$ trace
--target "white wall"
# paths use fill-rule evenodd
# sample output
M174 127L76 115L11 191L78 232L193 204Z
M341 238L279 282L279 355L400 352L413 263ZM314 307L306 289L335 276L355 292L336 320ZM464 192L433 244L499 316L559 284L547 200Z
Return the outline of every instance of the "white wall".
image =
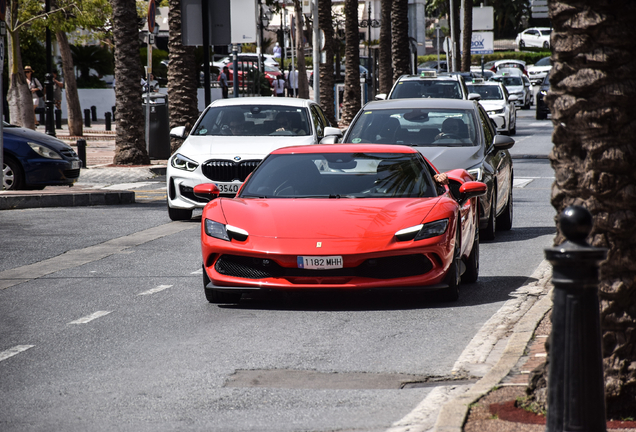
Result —
M104 120L106 112L112 112L112 107L115 106L115 91L111 88L106 89L78 89L78 94L82 111L82 118L84 118L84 109L91 109L92 105L96 107L96 113L98 120ZM203 88L197 88L198 102L198 108L200 112L205 108ZM62 118L67 120L68 114L65 91L63 89L62 106ZM222 98L221 88L211 88L211 101ZM160 88L161 93L167 94L167 88Z

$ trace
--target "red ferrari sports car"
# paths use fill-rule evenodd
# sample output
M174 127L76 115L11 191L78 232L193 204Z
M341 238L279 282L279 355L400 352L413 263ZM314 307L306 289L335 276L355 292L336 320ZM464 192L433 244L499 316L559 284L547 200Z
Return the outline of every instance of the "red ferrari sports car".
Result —
M460 169L447 172L448 185L438 184L433 178L438 172L418 151L406 146L368 144L335 144L281 148L268 155L246 181L234 198L218 198L219 190L214 184L199 184L194 189L195 195L211 200L203 209L201 233L204 288L207 300L213 303L237 303L243 293L259 290L283 290L332 289L336 290L407 289L442 290L448 300L458 299L460 280L475 282L479 271L479 249L477 197L486 193L486 184L472 180L471 175Z

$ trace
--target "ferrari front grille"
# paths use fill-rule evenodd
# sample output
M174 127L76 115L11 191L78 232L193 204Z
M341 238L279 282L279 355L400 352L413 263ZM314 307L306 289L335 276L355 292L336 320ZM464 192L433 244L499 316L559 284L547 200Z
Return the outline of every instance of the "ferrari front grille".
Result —
M424 274L432 269L433 265L424 255L414 254L415 255L393 256L367 260L357 267L326 270L312 270L282 267L272 260L267 259L230 255L222 255L215 264L215 268L218 273L229 276L250 279L308 277L364 277L376 279L388 279L413 276Z
M247 160L236 162L229 160L208 160L202 166L202 172L210 180L218 182L231 182L237 180L243 182L247 177L258 165L262 161L258 160Z

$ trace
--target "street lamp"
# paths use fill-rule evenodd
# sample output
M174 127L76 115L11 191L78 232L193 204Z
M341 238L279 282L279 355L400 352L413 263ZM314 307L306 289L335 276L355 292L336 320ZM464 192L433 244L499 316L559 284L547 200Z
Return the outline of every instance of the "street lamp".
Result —
M259 16L260 40L259 65L259 71L264 73L263 54L263 47L264 37L263 33L264 29L268 26L272 18L272 13L268 6L263 4L262 0L259 0L260 11Z
M54 121L54 102L52 72L51 36L51 32L47 23L46 34L46 60L45 89L45 133L52 136L56 136ZM50 11L51 3L50 5L51 0L45 0L45 10L48 20L48 15Z
M363 28L367 28L367 55L370 59L370 28L378 28L382 25L379 20L373 19L371 17L371 2L369 2L367 10L368 14L368 18L359 22L359 27Z

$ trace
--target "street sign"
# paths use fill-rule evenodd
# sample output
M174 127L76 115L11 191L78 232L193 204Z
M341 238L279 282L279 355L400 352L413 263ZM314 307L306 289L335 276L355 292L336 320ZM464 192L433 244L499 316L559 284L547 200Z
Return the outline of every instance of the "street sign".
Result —
M148 29L149 33L153 33L154 32L156 17L156 5L155 0L150 0L148 4L148 18L147 16L148 24Z
M493 32L472 32L471 49L471 54L477 55L490 54L494 54L494 41Z

